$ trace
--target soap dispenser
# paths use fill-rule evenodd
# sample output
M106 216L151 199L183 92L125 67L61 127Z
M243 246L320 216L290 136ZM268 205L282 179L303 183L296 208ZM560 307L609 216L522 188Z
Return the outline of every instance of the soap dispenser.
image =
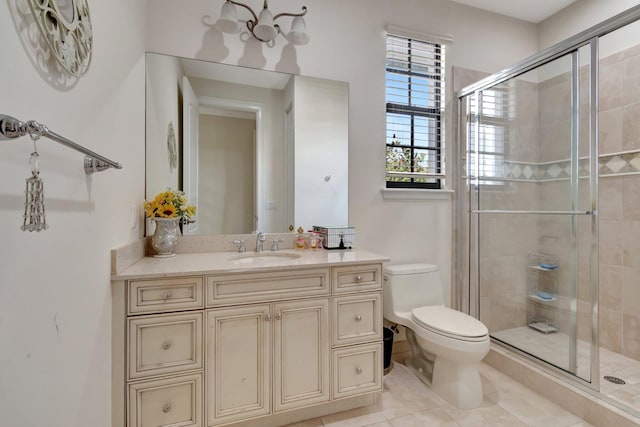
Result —
M313 249L318 249L318 237L316 233L315 232L311 232L309 240L309 245L310 249L315 250Z
M300 226L297 230L298 234L295 245L296 249L305 249L305 240L303 232L305 230L301 227Z

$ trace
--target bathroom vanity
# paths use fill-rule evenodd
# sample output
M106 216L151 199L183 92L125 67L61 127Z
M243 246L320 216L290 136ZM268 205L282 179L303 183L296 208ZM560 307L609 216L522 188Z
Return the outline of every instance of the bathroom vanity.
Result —
M374 393L382 391L382 264L388 258L363 251L284 250L259 253L218 252L181 254L165 259L145 257L112 275L113 315L113 425L118 427L239 425L246 426L277 426L373 403Z

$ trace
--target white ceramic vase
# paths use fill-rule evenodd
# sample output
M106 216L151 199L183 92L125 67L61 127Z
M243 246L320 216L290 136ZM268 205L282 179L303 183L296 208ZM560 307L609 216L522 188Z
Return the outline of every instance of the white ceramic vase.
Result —
M156 253L155 257L171 257L175 255L175 249L177 245L180 232L178 224L179 224L180 218L154 218L156 226L154 233L151 240L151 244Z

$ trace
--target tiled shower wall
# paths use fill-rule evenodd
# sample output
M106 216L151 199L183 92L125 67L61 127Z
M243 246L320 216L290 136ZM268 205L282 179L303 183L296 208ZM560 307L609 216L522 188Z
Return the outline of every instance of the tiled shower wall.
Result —
M600 327L600 346L640 361L640 153L640 72L640 45L615 54L600 60L600 111L599 132L601 156L607 157L600 162L599 221L600 249L599 253ZM619 152L631 152L625 155L611 155Z

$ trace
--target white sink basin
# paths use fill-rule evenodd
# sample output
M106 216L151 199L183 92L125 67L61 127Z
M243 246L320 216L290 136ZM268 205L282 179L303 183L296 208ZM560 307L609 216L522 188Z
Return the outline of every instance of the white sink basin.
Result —
M302 257L298 254L281 252L262 252L258 253L254 253L235 256L229 259L235 264L244 265L262 265L278 263L285 263Z

